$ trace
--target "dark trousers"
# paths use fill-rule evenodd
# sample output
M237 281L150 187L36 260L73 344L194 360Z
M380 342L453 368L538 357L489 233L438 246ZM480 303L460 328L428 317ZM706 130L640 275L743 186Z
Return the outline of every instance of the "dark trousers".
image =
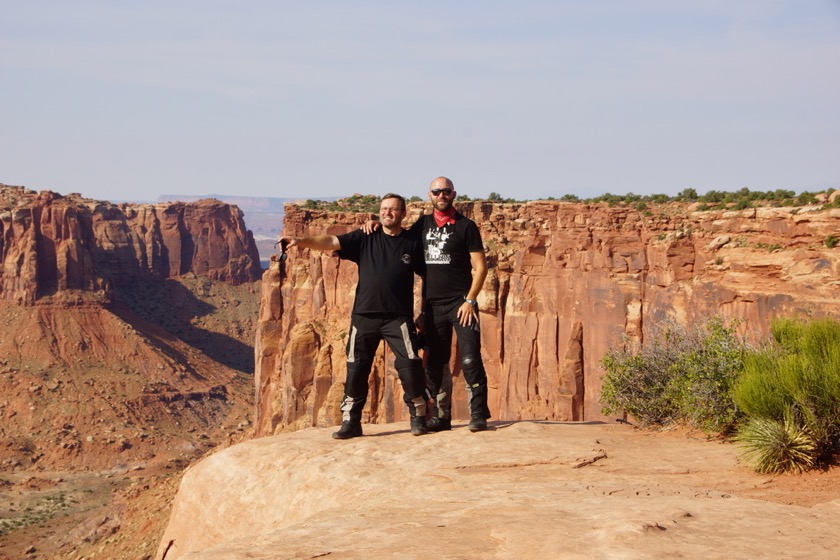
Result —
M481 356L480 326L477 317L469 327L461 326L456 313L465 300L461 298L449 301L428 303L425 310L425 333L429 354L427 362L427 374L430 392L436 397L437 409L437 416L448 419L451 415L449 395L444 395L448 387L451 391L451 380L443 380L444 371L450 376L448 365L451 357L452 335L454 329L461 358L461 365L470 395L470 415L489 419L487 379Z
M425 377L421 358L417 352L418 346L416 329L411 317L381 314L369 315L353 314L346 348L347 356L347 373L345 385L345 394L341 408L344 421L360 422L369 391L369 376L377 348L384 338L395 356L395 364L404 392L404 400L408 406L412 416L426 416Z

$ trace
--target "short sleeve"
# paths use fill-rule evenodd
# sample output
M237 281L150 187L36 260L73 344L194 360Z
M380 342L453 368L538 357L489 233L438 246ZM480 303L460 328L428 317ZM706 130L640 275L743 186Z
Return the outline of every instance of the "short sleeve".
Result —
M363 236L367 235L362 230L357 229L348 233L337 236L340 246L338 254L341 259L347 260L358 263L360 259L362 244L364 240Z
M418 239L414 244L414 250L412 258L414 265L414 271L418 276L425 277L426 271L425 256L422 243Z
M468 252L472 253L477 252L484 252L484 248L479 230L476 224L471 219L468 223L465 233L465 241Z

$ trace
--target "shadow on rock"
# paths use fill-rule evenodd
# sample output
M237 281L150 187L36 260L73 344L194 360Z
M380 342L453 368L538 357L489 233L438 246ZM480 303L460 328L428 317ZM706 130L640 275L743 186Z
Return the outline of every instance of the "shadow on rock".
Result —
M134 279L116 290L118 300L141 319L162 328L201 351L213 360L244 373L252 374L254 370L254 347L242 341L250 336L250 330L239 324L233 310L239 302L216 294L214 289L217 284L210 280L194 276L182 282L170 279L162 280L156 278Z

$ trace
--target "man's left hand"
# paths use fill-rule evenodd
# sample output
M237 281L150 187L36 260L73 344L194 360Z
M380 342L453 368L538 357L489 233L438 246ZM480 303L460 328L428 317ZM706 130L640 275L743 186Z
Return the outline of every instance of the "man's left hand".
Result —
M477 313L477 309L471 304L465 301L458 309L457 316L460 324L465 327L471 326L474 320L478 321Z

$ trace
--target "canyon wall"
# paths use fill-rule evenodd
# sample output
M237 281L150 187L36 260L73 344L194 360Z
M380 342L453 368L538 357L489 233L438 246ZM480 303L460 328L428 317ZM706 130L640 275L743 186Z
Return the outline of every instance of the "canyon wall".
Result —
M39 298L69 290L108 293L117 285L147 274L160 278L173 278L189 272L212 279L236 285L257 280L262 271L253 237L246 228L241 212L235 207L210 199L192 203L120 204L85 199L75 194L63 196L50 191L34 192L24 188L0 185L0 299L23 304L32 304Z
M253 239L238 209L211 199L192 203L118 204L0 185L0 469L47 468L102 468L116 464L148 465L153 462L188 461L247 425L253 409L253 336L258 309L261 268Z
M495 419L603 420L598 400L604 371L599 362L608 349L633 341L642 342L652 326L670 317L686 325L715 316L743 319L743 333L756 337L767 334L772 317L829 314L840 317L840 249L825 241L840 234L840 210L814 207L697 211L695 207L677 204L652 205L643 209L551 201L538 201L520 204L478 202L458 204L459 211L476 221L482 232L490 270L479 300L484 358L490 385L490 408ZM274 259L263 277L261 309L256 338L256 427L258 435L339 423L345 367L344 349L356 280L356 266L329 253L292 249L285 263ZM383 347L373 370L365 421L376 423L407 419L389 349ZM346 233L368 219L368 214L329 214L287 205L283 233L296 236ZM453 409L455 419L469 416L456 354L450 367L456 376ZM408 224L425 211L422 204L410 205Z

